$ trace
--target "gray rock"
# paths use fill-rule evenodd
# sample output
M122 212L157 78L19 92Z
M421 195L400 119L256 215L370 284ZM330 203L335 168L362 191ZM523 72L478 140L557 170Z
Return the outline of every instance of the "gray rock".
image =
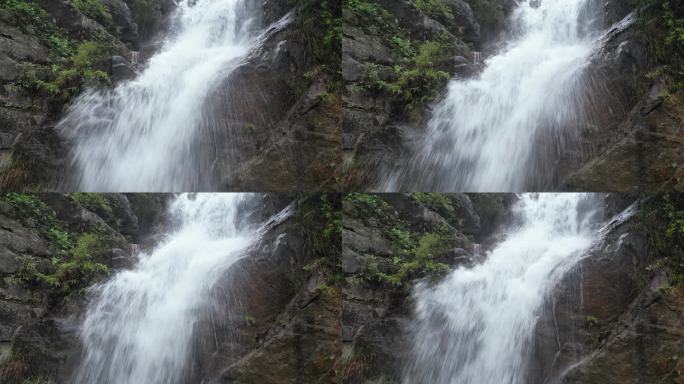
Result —
M344 81L354 82L360 80L363 74L363 68L361 64L353 58L351 56L343 55L342 62L342 73Z
M350 26L344 25L343 30L344 36L342 42L343 55L360 62L372 62L386 64L392 64L394 61L390 50L386 47L376 38L368 35L360 29Z
M111 77L112 81L116 83L127 80L130 80L136 77L136 72L134 66L127 60L121 56L113 56L110 61L111 61Z
M454 32L458 32L459 35L463 36L463 40L467 42L471 42L475 43L480 41L480 26L477 22L470 6L465 0L443 0L444 3L451 8L457 25L458 25L459 31L451 31Z
M126 43L136 46L138 43L139 37L138 30L138 26L134 20L128 5L122 0L103 0L103 4L108 8L112 16L113 22L118 28L113 35L119 35L121 40Z

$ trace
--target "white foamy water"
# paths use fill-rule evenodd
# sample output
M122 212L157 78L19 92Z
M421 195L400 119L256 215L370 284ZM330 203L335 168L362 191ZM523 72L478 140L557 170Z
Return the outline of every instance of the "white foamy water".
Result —
M417 143L416 153L405 169L385 179L383 188L387 190L408 189L451 191L516 191L535 190L552 185L559 153L576 137L576 131L584 113L580 106L583 86L581 77L597 38L596 34L588 33L583 26L588 25L588 0L543 0L538 8L531 7L528 1L521 1L511 15L510 24L514 30L515 36L502 52L487 59L483 71L479 77L467 80L455 79L450 82L446 98L439 103L431 117L424 138Z
M94 288L94 297L88 308L81 332L81 337L84 347L84 357L75 378L76 383L129 384L171 384L181 382L188 362L193 329L202 309L208 305L209 291L225 271L243 255L245 250L255 239L255 228L248 225L240 212L240 205L248 196L236 194L179 195L170 205L169 215L179 227L151 252L140 254L138 264L130 270L119 272L106 282Z
M404 377L404 383L462 384L521 384L526 382L526 369L537 317L543 308L545 300L564 274L576 263L597 237L600 206L596 196L577 194L526 194L515 206L515 213L518 223L508 230L505 239L489 251L484 262L471 268L459 268L435 286L419 284L414 293L416 302L415 321L411 328L412 350Z
M196 191L207 177L208 167L202 163L196 144L207 116L203 107L212 90L238 65L239 59L248 53L256 39L252 30L252 19L243 0L183 0L178 2L176 14L171 23L171 31L160 51L149 60L145 69L134 80L122 83L112 90L97 91L92 89L80 96L58 128L73 144L72 154L74 167L78 173L70 183L75 183L79 191Z

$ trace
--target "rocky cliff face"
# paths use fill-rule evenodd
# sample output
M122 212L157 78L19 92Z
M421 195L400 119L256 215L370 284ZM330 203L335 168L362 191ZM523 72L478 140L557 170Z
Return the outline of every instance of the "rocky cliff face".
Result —
M602 40L602 45L593 56L586 75L588 79L586 97L593 120L592 125L581 129L585 154L564 160L564 166L572 169L565 174L562 188L571 190L614 191L630 192L649 191L662 187L682 191L682 130L684 115L681 68L682 64L682 41L675 31L684 16L680 6L668 1L636 2L630 5L617 1L594 1L601 27L609 31Z
M186 375L188 383L330 382L335 375L335 363L339 356L340 330L339 314L341 289L337 266L340 243L339 200L333 195L288 196L284 195L265 195L256 200L259 207L245 220L262 221L290 205L291 215L285 220L271 224L258 242L252 246L244 259L232 266L212 292L212 308L197 322L192 348L192 367ZM2 278L0 289L0 377L3 383L44 382L68 382L81 357L82 349L78 336L78 327L85 309L86 297L84 289L119 269L133 267L135 249L153 247L168 229L163 210L170 195L96 195L84 194L62 195L34 195L8 194L0 197L0 271ZM246 207L249 213L255 207Z
M590 250L587 259L566 275L537 324L535 352L532 359L531 376L535 382L590 383L630 383L655 382L678 383L684 380L682 350L684 323L682 315L681 250L667 235L670 223L669 212L682 210L681 198L656 195L648 199L635 202L629 209L626 205L632 199L624 196L610 202L617 203L609 215L618 213L624 208L628 209L625 215L617 216L609 223L604 239Z
M340 122L341 116L339 89L341 83L339 57L340 8L337 1L284 0L280 1L264 1L261 7L264 27L287 17L288 23L285 27L269 35L260 47L249 56L244 64L228 77L211 102L217 118L212 129L217 132L219 145L209 142L205 148L216 148L216 153L210 156L212 162L218 159L218 164L214 164L222 190L277 191L337 189L340 159Z

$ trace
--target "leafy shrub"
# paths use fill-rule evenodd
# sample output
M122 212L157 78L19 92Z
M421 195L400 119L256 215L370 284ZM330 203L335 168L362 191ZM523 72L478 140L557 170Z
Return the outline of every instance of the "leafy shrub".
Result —
M111 216L113 213L112 208L109 202L102 194L96 193L74 193L70 195L72 199L84 207L89 210L106 214Z
M640 221L643 230L649 240L653 260L646 270L650 272L666 273L672 285L684 282L684 197L677 194L666 194L652 195L644 201L640 210ZM643 277L637 276L642 281Z
M65 59L60 63L48 67L31 64L25 65L22 75L18 81L19 85L28 90L42 92L60 98L64 101L67 101L80 92L82 85L89 81L93 81L108 84L110 80L108 73L95 68L109 57L111 47L95 41L84 41L77 46L74 54Z
M355 205L360 211L361 216L379 217L380 218L384 216L389 212L390 208L389 204L380 198L378 195L361 193L348 193L344 195L344 201Z
M662 76L669 77L672 81L672 91L683 88L684 84L684 5L681 0L633 0L633 4L640 9L638 21L646 40L648 55L655 67L651 74L657 73Z
M54 24L45 10L38 5L24 0L0 0L0 8L7 10L16 17L17 25L25 31L35 36L46 46L50 48L50 52L54 59L69 56L72 52L72 48L61 29Z
M64 296L80 292L98 279L108 274L109 270L108 266L95 260L100 257L109 249L109 237L103 233L84 233L77 238L75 246L70 254L54 257L49 261L31 257L24 258L22 267L18 273L18 279L31 288L47 288L55 296Z
M87 16L99 22L104 25L112 25L113 21L112 16L109 10L104 4L101 0L72 0L72 4L82 13Z
M0 194L0 200L10 205L16 211L16 217L20 218L20 221L29 227L37 230L45 236L50 241L50 246L53 250L61 253L69 251L72 247L72 243L69 236L55 216L54 212L48 208L46 204L33 194L13 193Z
M440 22L446 26L451 27L455 25L455 19L453 14L450 8L446 4L439 0L413 0L414 3L418 9L419 9L428 16Z

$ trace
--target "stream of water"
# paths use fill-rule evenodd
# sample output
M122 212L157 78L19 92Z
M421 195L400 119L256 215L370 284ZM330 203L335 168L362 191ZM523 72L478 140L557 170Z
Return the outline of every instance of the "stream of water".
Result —
M159 52L149 59L145 69L133 80L122 83L110 90L89 90L79 97L58 128L73 145L71 155L76 174L69 182L76 184L76 189L84 191L168 191L173 192L198 190L206 182L209 165L203 163L197 144L208 116L204 108L207 99L215 88L238 64L256 42L253 24L254 18L243 0L180 0L171 22L170 31Z
M80 335L84 346L84 357L75 378L77 383L130 384L171 384L181 382L189 359L193 330L203 307L210 305L208 301L210 289L230 266L242 257L247 247L256 240L258 232L255 227L247 224L240 206L251 196L238 194L200 194L196 195L180 195L171 203L169 211L170 221L176 224L176 229L152 251L140 254L135 268L119 272L106 282L93 288L93 298L88 307Z
M553 185L558 162L564 149L574 142L585 115L582 105L583 73L598 36L588 27L591 23L590 0L541 0L540 6L533 6L527 1L520 1L509 20L512 37L503 50L487 59L482 72L477 78L451 80L446 97L437 105L428 124L425 136L416 143L415 153L405 168L394 174L390 173L381 187L386 190L402 190L463 191L480 192L541 190Z
M526 372L537 317L550 293L564 274L577 262L598 236L601 216L600 203L595 195L573 194L524 194L514 208L515 222L506 231L505 239L488 251L484 262L471 268L460 267L438 284L431 286L425 283L418 284L414 293L416 303L414 324L410 328L413 349L404 376L404 383L467 384L521 384L526 382Z

